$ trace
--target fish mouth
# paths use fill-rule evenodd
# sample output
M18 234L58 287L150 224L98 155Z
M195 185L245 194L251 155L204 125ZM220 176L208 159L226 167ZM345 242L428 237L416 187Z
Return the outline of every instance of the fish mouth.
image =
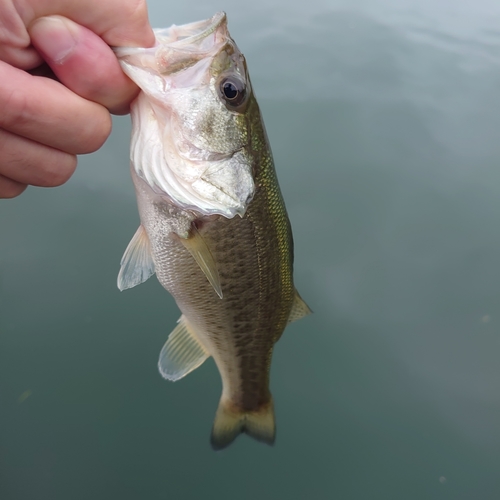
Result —
M172 48L180 48L198 43L217 31L220 27L227 22L225 11L216 13L211 19L199 21L179 26L173 25L168 28L154 30L158 41L162 44L167 44Z
M227 18L225 12L220 11L209 19L178 26L174 25L167 28L153 29L156 39L155 47L148 48L126 47L114 47L113 51L120 60L123 70L130 76L133 69L127 67L129 63L128 56L140 59L140 64L145 68L149 68L154 71L162 73L175 71L191 64L213 52L217 52L230 36L227 29ZM137 65L135 61L131 66ZM172 62L175 62L173 69Z

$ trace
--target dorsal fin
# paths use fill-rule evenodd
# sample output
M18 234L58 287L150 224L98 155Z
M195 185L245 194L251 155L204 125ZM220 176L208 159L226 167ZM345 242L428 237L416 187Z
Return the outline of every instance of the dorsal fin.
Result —
M219 297L222 299L223 297L219 276L216 264L211 252L205 241L196 228L193 225L188 238L180 238L180 240L185 247L191 254L198 264Z
M133 287L147 280L155 271L154 263L152 259L150 242L145 230L141 224L127 247L121 260L121 265L117 281L117 285L120 291Z
M290 323L300 319L307 315L313 313L309 307L300 296L296 289L291 311L288 320L289 324Z
M158 364L160 372L164 378L172 381L176 381L182 378L201 365L210 355L201 344L183 314L179 319L177 327L170 333L167 341L161 351Z

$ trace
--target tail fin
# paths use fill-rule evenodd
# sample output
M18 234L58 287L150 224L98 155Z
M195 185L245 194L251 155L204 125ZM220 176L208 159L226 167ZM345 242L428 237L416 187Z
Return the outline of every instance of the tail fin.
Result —
M245 433L257 440L266 443L270 445L274 444L276 430L273 401L271 400L267 404L255 411L245 412L237 411L228 404L221 400L215 416L211 437L211 445L214 450L220 450L230 445L240 433Z

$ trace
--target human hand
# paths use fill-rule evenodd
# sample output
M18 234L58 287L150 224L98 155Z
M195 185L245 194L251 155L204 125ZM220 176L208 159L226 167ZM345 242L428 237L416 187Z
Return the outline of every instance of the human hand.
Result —
M0 198L11 198L20 194L30 185L50 187L59 185L67 181L76 167L76 155L93 152L103 145L111 130L110 112L117 114L127 113L131 102L139 90L123 73L110 46L152 46L155 40L147 16L146 2L142 0L0 0ZM28 71L40 66L45 60L57 79L31 75Z

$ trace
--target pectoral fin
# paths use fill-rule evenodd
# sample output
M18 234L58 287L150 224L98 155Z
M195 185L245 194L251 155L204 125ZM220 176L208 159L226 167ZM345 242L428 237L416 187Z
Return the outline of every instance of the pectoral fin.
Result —
M300 319L307 315L312 313L312 312L308 305L305 303L296 290L295 289L295 294L294 299L288 321L290 323Z
M183 315L179 318L177 327L170 333L167 341L161 351L158 364L160 372L164 378L172 381L176 381L182 378L201 365L210 355L201 344L184 316Z
M185 247L191 254L198 264L219 297L222 299L223 297L217 266L209 248L203 238L199 233L197 229L193 225L189 238L180 238L180 240Z
M155 271L155 267L152 259L150 242L145 230L141 224L127 247L121 260L121 265L117 281L117 285L120 291L133 287L147 280Z

